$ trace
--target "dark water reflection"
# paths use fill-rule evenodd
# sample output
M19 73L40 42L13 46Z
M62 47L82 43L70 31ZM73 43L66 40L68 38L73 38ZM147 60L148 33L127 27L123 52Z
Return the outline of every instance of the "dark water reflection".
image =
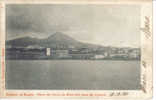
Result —
M80 89L78 90L88 89L97 90L95 89L105 90L116 89L125 90L129 90L140 89L140 62L138 61L91 61L83 60L85 61L77 60L35 60L31 61L25 60L8 60L6 64L6 88L9 89L47 89L52 90L73 89Z

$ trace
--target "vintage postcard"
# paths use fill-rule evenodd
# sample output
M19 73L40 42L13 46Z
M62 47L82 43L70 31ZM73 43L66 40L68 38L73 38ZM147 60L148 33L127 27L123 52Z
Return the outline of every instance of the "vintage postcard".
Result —
M76 1L72 0L8 0L5 1L1 0L0 3L0 98L40 98L63 99L131 99L140 100L152 98L153 85L152 82L152 58L153 54L152 47L152 2L151 0L83 0L85 1L79 0Z

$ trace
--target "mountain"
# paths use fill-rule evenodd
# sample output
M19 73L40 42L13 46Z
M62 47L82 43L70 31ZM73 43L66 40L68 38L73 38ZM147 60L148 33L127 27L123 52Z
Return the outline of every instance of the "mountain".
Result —
M36 38L26 37L21 37L23 38L19 38L7 41L6 44L9 45L13 46L14 47L25 47L30 45L34 45L38 43L40 40Z
M44 46L48 47L59 46L66 46L64 47L71 46L75 46L76 47L82 45L81 42L78 41L62 33L58 32L54 34L45 39L42 40L43 47Z
M84 48L82 47L93 48L102 47L98 45L89 44L87 43L83 43L72 38L71 37L64 34L60 32L56 32L56 33L52 35L47 38L43 39L34 38L30 37L17 38L17 39L10 40L6 42L7 45L11 45L13 47L26 47L32 45L30 46L34 45L38 45L42 47L52 47L50 48L57 47L68 47L70 46Z

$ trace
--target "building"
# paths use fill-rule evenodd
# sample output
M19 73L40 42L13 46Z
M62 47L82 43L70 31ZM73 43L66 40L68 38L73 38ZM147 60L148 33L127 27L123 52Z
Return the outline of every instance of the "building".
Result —
M92 54L84 54L77 53L73 54L70 54L68 55L72 57L72 59L92 59L94 55Z
M129 58L140 58L140 52L141 54L140 49L134 49L133 51L132 49L130 53L129 51Z
M113 58L120 57L124 58L128 57L128 55L124 53L120 53L118 54L110 54L109 57Z
M106 57L103 55L95 55L94 58L97 59L102 59Z
M67 50L57 50L51 49L51 56L58 58L68 58L69 56L69 51Z
M46 48L46 55L49 56L50 56L51 52L50 48Z
M106 52L104 52L103 56L106 57L108 57L110 55Z

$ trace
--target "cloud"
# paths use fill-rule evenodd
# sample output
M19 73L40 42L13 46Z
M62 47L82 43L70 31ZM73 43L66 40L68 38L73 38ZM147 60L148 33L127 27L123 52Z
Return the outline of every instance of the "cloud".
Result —
M90 43L100 44L105 45L116 45L120 46L121 42L119 41L123 41L122 43L123 45L132 46L139 46L140 44L140 29L139 31L140 23L140 8L139 6L127 5L62 5L64 4L56 5L57 4L49 5L23 5L9 4L11 5L7 5L6 22L7 35L7 39L13 38L20 36L25 36L26 34L29 36L36 36L45 37L53 34L56 32L62 32L78 40L83 41Z

